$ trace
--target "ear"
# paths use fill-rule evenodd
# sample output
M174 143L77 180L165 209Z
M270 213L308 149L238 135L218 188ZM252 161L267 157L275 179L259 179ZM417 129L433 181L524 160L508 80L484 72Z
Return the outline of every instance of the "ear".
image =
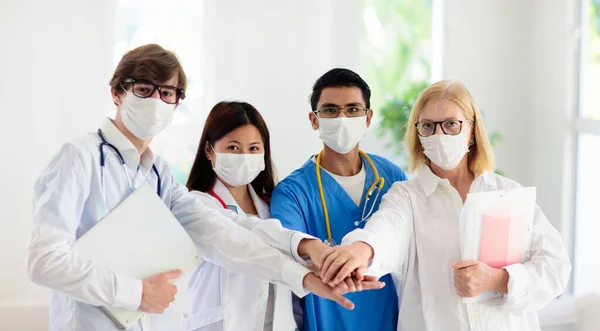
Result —
M204 152L207 158L207 159L211 160L211 157L213 153L212 147L211 147L209 142L207 140L206 143L204 147Z
M314 112L310 112L309 115L309 119L311 123L313 130L318 130L319 128L318 118L317 117Z
M111 87L111 94L114 104L118 106L122 104L123 103L123 99L125 95L125 94L123 91L115 89L114 87Z
M369 128L371 123L371 120L373 115L373 111L372 109L368 109L367 112L367 128Z

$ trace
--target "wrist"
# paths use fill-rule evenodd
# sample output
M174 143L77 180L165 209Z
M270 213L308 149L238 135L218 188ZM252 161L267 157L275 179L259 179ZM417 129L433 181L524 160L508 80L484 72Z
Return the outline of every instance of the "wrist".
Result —
M304 277L302 281L302 285L304 289L309 291L310 293L310 287L311 279L314 277L318 277L312 272L308 272Z
M503 294L507 294L508 292L508 286L509 276L508 272L504 269L495 269L493 270L492 279L492 289Z
M298 254L301 256L306 256L310 258L314 263L318 262L315 260L318 259L323 251L328 247L317 239L302 239L298 247Z
M315 239L311 239L303 238L298 245L298 250L297 248L298 255L303 256L310 255L311 252L315 244L314 242L315 242L319 241Z
M368 244L364 242L360 241L359 241L352 243L352 246L360 257L365 260L367 261L372 260L374 255L374 251L372 247Z

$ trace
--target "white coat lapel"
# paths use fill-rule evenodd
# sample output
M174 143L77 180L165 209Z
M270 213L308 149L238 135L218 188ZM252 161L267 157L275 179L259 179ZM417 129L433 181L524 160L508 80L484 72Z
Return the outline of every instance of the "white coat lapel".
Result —
M250 184L248 188L254 205L258 213L258 217L262 219L265 219L270 218L270 210L269 206L262 198L258 196L254 189Z
M227 206L228 209L235 211L238 215L247 216L235 200L228 189L221 181L217 179L215 184L213 190L223 201Z

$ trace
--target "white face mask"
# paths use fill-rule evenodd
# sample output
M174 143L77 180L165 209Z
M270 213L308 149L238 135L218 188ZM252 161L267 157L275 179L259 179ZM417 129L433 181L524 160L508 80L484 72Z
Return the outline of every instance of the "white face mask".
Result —
M213 169L216 174L221 180L234 187L238 187L246 185L252 182L265 168L264 153L258 154L243 154L221 153L215 152L215 165Z
M141 98L128 91L120 107L121 117L126 128L139 139L146 140L152 139L156 135L162 131L172 121L175 105L166 103L157 98Z
M457 135L449 135L441 134L424 137L419 136L420 141L424 149L424 153L430 160L432 162L444 170L451 170L456 168L465 155L469 150L466 133L464 132Z
M364 136L367 130L366 116L347 118L349 117L328 118L319 118L319 136L328 147L340 154L346 154L352 150L360 141Z

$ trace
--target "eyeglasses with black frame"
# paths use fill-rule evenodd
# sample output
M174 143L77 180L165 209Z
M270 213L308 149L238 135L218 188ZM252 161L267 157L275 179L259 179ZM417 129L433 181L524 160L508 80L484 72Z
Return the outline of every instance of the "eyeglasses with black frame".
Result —
M427 137L432 136L435 132L438 125L439 125L443 133L447 135L459 135L462 131L462 127L464 122L471 122L466 120L448 119L448 120L436 122L425 120L415 123L416 128L419 135L423 137Z
M164 102L168 104L176 104L181 100L185 99L185 94L183 89L174 86L158 85L154 84L148 80L128 78L123 81L124 84L131 84L132 88L131 90L134 95L141 98L148 98L152 96L157 89L159 92L160 99Z
M358 117L366 115L367 108L363 106L359 105L352 105L344 107L337 106L333 105L328 105L312 111L320 117L325 118L338 118L343 111L347 117Z

